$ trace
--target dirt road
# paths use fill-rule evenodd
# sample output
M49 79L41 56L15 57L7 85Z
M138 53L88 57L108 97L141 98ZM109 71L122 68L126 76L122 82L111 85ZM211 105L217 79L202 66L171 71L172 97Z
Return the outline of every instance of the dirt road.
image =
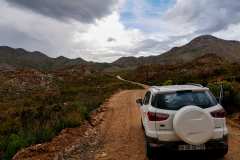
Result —
M124 91L112 98L111 102L109 106L110 111L106 114L106 124L103 129L105 131L104 144L102 148L98 152L96 159L101 160L143 160L147 158L145 158L144 139L144 135L141 128L140 121L140 115L138 107L136 105L135 100L140 97L145 93L142 91ZM100 154L105 152L106 156L101 157Z
M140 115L139 110L135 102L136 98L143 97L144 91L140 90L136 90L134 91L124 91L112 97L109 102L107 106L108 109L104 116L105 121L101 125L101 130L103 137L102 143L100 147L94 151L95 154L94 159L99 160L147 160L145 152L144 143L144 135L140 123ZM240 130L237 128L229 126L230 132L230 149L229 154L225 158L225 160L240 160ZM187 159L192 157L182 156ZM161 158L163 160L166 158ZM174 155L172 158L174 159Z
M70 149L64 149L54 154L56 156L53 158L49 158L51 156L49 154L40 152L40 155L35 154L31 153L32 157L29 159L47 160L42 155L50 159L63 160L89 160L93 159L98 160L147 160L145 155L144 140L144 135L140 123L140 117L139 110L135 102L136 99L143 96L144 92L143 90L133 90L131 91L123 91L115 95L106 103L101 112L100 112L93 118L95 122L90 128L86 129L81 134L81 129L73 129L67 133L71 133L68 139L77 139L71 145ZM240 160L240 129L229 125L230 133L230 149L229 153L224 160ZM57 138L53 141L63 141L60 134L60 138ZM45 146L51 146L51 142ZM161 157L160 159L162 160L166 159ZM63 148L68 148L65 146L63 146ZM22 159L17 157L16 157L16 159ZM79 133L74 132L77 130ZM79 138L80 135L83 138ZM25 155L26 158L29 155ZM67 141L67 138L64 139ZM67 145L67 143L63 144Z
M234 126L229 125L228 128L230 133L229 136L229 145L230 149L228 155L224 158L227 160L240 160L240 128L238 128Z

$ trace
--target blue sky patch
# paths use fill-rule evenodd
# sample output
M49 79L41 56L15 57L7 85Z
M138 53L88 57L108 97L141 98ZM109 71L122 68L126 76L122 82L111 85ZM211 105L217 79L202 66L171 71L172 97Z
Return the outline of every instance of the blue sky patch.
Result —
M149 29L142 27L145 26L141 24L141 20L139 23L138 19L141 18L160 18L166 11L169 7L173 6L176 0L144 0L142 1L140 0L139 3L137 1L131 0L127 0L127 1L121 12L121 22L128 28L136 28L140 29L144 31L148 31Z

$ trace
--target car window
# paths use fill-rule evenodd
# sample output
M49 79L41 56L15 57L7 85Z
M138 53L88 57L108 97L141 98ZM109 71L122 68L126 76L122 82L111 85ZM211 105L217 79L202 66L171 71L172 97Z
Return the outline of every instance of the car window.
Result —
M148 91L145 95L143 102L144 106L145 105L149 104L149 101L151 96L151 92Z
M198 106L204 109L207 108L217 105L217 102L214 96L208 91L199 91L195 92L191 91L180 91L180 92L164 94L157 94L153 96L152 101L152 106L153 106L157 108L171 110L177 110L185 106L191 105Z

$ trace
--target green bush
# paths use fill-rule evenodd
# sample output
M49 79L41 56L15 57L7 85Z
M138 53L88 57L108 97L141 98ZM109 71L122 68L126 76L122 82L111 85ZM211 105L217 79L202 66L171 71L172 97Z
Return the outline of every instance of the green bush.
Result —
M240 106L240 92L238 93L234 96L234 103L237 107L238 106ZM240 108L238 107L238 110L240 110Z
M44 129L40 129L36 134L36 137L37 143L40 143L48 141L52 139L55 134L54 130L50 128L42 128Z
M73 104L74 108L78 111L76 112L79 112L81 118L82 117L84 119L88 119L89 117L89 113L91 109L89 109L93 107L90 107L92 104L88 104L89 107L88 107L87 107L80 102L79 101L75 101ZM92 105L95 107L97 106Z
M225 96L229 97L230 95L233 91L233 84L231 82L225 81L221 81L213 83L208 83L208 86L212 92L216 97L219 97L221 88L221 84L223 86L224 96Z
M4 155L4 159L7 160L11 159L11 158L16 152L18 150L26 146L27 145L27 141L26 143L25 138L20 136L16 134L11 134L8 139L7 142L8 143L6 147L6 150Z
M173 85L173 81L172 80L168 80L163 83L164 86L169 85Z
M5 137L1 136L0 139L0 150L4 150L6 148L7 142L5 139Z
M216 97L219 97L220 93L220 85L223 85L223 91L224 91L223 95L223 99L222 104L227 111L227 112L231 114L232 113L238 111L240 111L240 108L238 107L240 104L240 97L239 88L239 84L235 82L223 81L218 81L220 82L210 83L209 82L208 86L213 93Z
M60 92L53 96L49 96L42 91L34 91L34 95L31 90L25 92L29 94L26 96L21 95L20 98L11 98L11 93L9 98L4 100L4 107L0 105L0 110L3 117L0 117L1 122L0 125L0 155L3 151L5 159L9 159L21 148L37 143L42 143L50 140L63 129L79 126L84 120L89 119L90 112L100 106L105 100L107 98L120 89L124 89L139 88L139 86L132 85L118 80L113 76L98 74L84 77L78 76L75 77L71 74L65 77L60 81L56 80L55 84Z

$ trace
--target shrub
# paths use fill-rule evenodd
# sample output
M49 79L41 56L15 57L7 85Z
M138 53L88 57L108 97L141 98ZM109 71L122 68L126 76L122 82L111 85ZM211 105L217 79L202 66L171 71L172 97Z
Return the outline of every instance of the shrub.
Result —
M6 147L6 150L4 155L4 159L9 160L7 159L11 159L11 158L16 152L18 150L26 146L27 142L24 139L24 137L20 137L19 135L15 134L11 134L8 139L8 143Z
M173 81L172 80L168 80L163 83L164 86L169 85L173 85Z
M36 143L41 143L47 141L48 141L53 138L53 137L55 134L54 130L50 128L43 128L39 130L38 130L35 137L36 137Z
M89 118L90 112L100 106L105 100L107 98L120 89L140 88L137 86L120 81L114 76L110 76L99 74L82 77L77 76L74 79L72 73L62 78L61 82L57 81L55 83L60 93L53 96L49 96L40 90L35 90L33 94L31 89L26 91L27 96L20 95L20 98L4 99L5 104L0 106L1 111L0 120L1 120L0 127L0 160L2 152L4 152L5 159L9 159L21 148L37 143L42 143L50 140L63 129L79 126L83 121ZM6 112L3 108L8 110Z
M210 83L209 82L208 86L213 93L216 97L219 97L220 93L220 85L223 85L223 99L222 104L229 114L230 113L231 113L237 110L238 110L236 106L238 106L240 104L240 100L238 95L239 91L238 92L237 86L239 86L239 84L234 82L224 81L218 81L220 82Z
M240 92L238 93L234 96L234 104L238 106L240 106ZM239 109L240 109L240 108L239 107Z

